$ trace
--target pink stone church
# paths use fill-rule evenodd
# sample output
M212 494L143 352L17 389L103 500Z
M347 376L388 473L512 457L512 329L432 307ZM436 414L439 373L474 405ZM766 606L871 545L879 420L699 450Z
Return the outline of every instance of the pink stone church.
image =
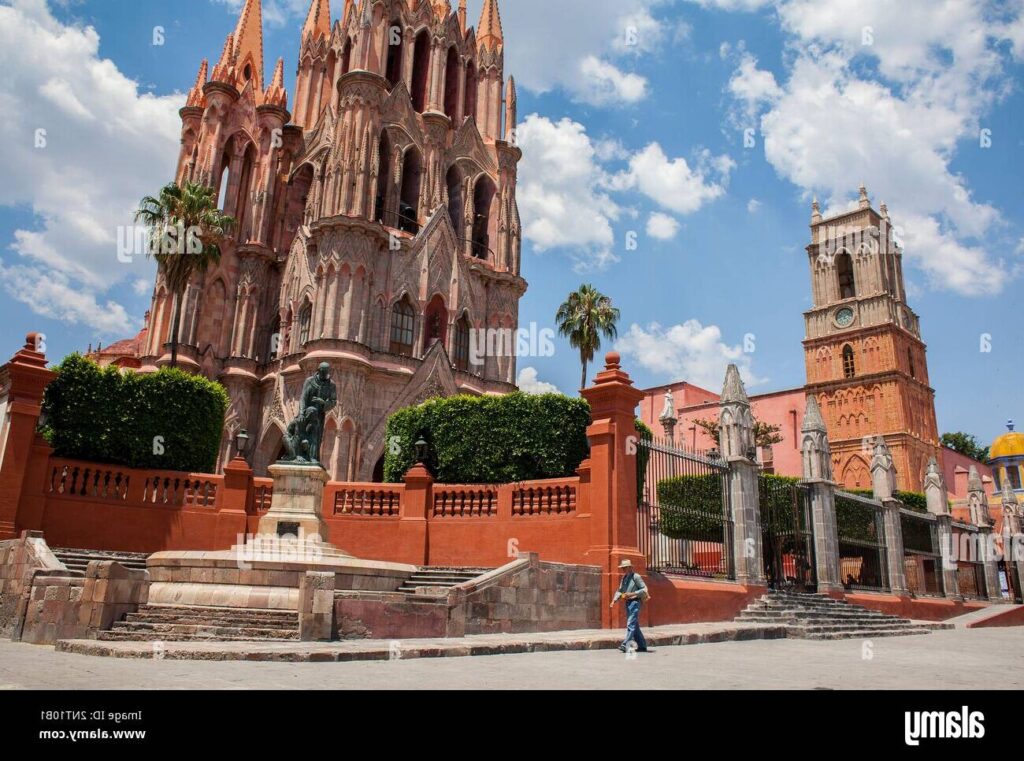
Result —
M448 0L346 0L333 24L329 0L312 0L301 34L295 98L290 102L283 84L283 60L278 60L269 83L264 79L261 0L248 0L212 69L204 59L182 110L181 152L175 180L201 182L218 190L221 208L239 222L218 266L194 278L182 302L179 365L224 383L230 397L219 466L233 457L235 433L245 428L256 442L248 454L258 475L282 454L282 433L296 411L302 384L323 361L330 365L340 401L328 418L322 457L332 479L368 481L381 474L386 418L397 409L437 396L512 392L517 371L514 352L493 352L480 365L470 361L470 331L484 329L516 330L520 299L528 286L520 275L521 227L516 198L517 166L522 152L515 146L516 92L513 79L504 80L502 28L497 0L486 0L477 29L467 26L465 0L454 12ZM150 371L169 363L172 299L158 274L146 328L137 337L104 349L98 359Z

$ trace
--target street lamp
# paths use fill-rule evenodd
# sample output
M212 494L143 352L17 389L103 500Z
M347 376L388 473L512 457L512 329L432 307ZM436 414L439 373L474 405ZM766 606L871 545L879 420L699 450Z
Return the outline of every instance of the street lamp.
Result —
M243 428L235 435L236 453L237 458L243 458L244 453L247 448L249 439L247 431Z
M416 462L421 464L425 463L428 457L428 445L424 438L420 436L414 445L414 455Z

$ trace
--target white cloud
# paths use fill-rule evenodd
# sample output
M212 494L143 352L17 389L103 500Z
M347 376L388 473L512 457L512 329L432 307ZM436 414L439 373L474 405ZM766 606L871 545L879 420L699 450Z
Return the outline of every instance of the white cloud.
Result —
M755 198L751 198L747 203L747 207L748 213L754 214L761 208L762 202Z
M538 375L538 371L532 367L527 367L520 370L517 379L516 384L523 393L530 394L534 394L561 393L559 389L553 384L539 380Z
M616 350L633 358L635 362L665 380L684 379L701 387L716 390L723 384L727 366L731 363L737 364L745 383L750 387L766 382L753 373L751 366L751 355L743 352L742 346L731 346L723 342L720 327L713 325L704 326L694 318L683 323L666 328L657 323L652 323L645 328L635 323L616 341Z
M860 182L866 182L875 203L887 201L895 224L907 230L907 258L925 273L929 286L969 295L997 294L1006 280L1006 265L986 251L983 240L1002 223L996 207L974 199L965 176L951 168L959 144L966 140L976 141L982 115L1008 90L1001 56L991 40L1012 36L1012 25L999 27L980 0L905 0L897 4L880 0L776 0L782 27L791 35L790 56L786 57L788 80L780 83L748 54L742 57L728 88L743 113L756 120L758 113L766 158L780 175L821 198L832 210L845 207Z
M605 174L596 160L595 149L583 125L566 118L556 122L532 113L520 125L518 139L525 155L520 166L517 196L523 223L524 236L541 252L557 247L567 249L576 260L578 268L602 267L618 259L611 251L614 240L612 224L620 215L619 207L604 190Z
M0 205L29 207L37 218L32 228L14 230L10 246L21 262L13 263L8 255L3 265L7 291L30 306L36 313L88 326L102 333L124 333L137 329L140 321L129 317L124 307L106 293L115 293L121 281L147 278L154 265L141 260L132 265L117 263L117 226L132 223L132 211L143 195L154 193L172 177L179 142L181 94L157 97L139 92L138 84L124 76L111 61L99 57L99 37L94 28L60 24L40 0L15 0L12 5L0 6L0 101L6 115L0 125L0 166L4 166L4 182L0 183ZM44 147L35 147L37 135Z
M635 74L623 72L613 64L593 56L588 56L580 62L579 69L582 87L577 92L578 100L594 105L609 105L619 103L636 103L647 96L647 80L643 77Z
M698 210L706 203L722 196L730 174L736 163L728 156L713 156L706 150L698 154L697 165L692 168L684 157L669 159L656 141L631 157L629 169L614 178L615 188L635 188L665 209L681 214L690 214Z
M652 212L647 221L646 231L648 236L661 240L670 240L676 237L680 227L679 222L672 216L659 212Z
M687 0L708 9L718 9L728 11L751 11L756 10L771 4L775 0Z

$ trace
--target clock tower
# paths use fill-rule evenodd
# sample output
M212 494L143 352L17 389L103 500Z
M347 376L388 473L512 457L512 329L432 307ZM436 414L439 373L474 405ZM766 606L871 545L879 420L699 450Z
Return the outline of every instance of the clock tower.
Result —
M920 491L929 458L940 456L933 390L929 384L925 345L921 339L919 318L907 303L902 268L902 250L894 238L888 211L884 203L876 213L862 185L857 209L824 219L816 199L812 207L811 242L807 249L812 282L813 307L805 313L806 337L804 341L808 395L816 396L828 429L836 481L846 489L872 487L869 467L874 437L884 436L897 468L897 488L906 491Z

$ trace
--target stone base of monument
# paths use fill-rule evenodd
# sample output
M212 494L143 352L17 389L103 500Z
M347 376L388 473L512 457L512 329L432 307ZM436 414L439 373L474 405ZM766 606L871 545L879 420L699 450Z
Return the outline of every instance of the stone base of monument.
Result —
M329 538L328 528L322 517L322 504L324 487L329 479L327 472L321 466L286 463L275 463L267 469L275 482L270 510L259 520L258 531L259 536L284 537L307 537L319 536L324 543Z
M416 566L358 559L327 542L328 528L322 517L322 498L328 475L321 466L278 462L268 469L275 482L271 508L260 520L257 533L229 550L211 551L163 552L150 556L146 566L150 574L149 605L162 605L242 608L275 610L299 610L300 587L309 572L334 574L334 589L376 592L394 592L417 570Z

